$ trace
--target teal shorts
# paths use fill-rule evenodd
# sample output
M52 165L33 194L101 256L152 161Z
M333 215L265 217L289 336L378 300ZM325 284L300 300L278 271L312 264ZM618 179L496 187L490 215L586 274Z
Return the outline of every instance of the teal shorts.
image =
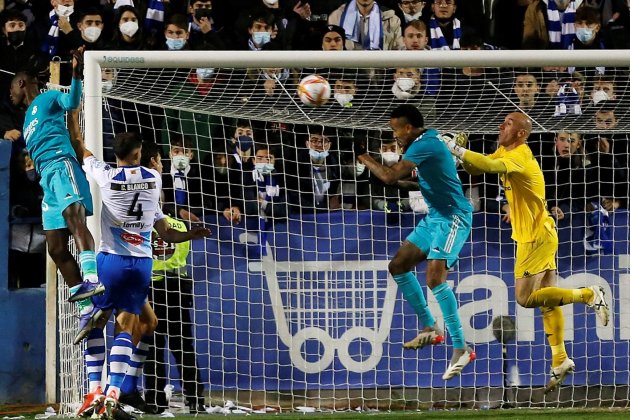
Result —
M42 170L40 184L44 192L44 196L42 202L42 220L44 230L52 230L63 229L68 227L63 214L64 210L72 204L78 202L85 207L86 216L90 216L93 212L92 199L88 182L85 174L77 161L73 159L65 159L49 164Z
M454 214L450 216L434 215L428 215L418 223L414 230L410 233L406 239L417 247L425 254L429 260L446 260L447 269L451 267L457 262L459 253L470 234L472 222L472 213L464 213L462 214Z

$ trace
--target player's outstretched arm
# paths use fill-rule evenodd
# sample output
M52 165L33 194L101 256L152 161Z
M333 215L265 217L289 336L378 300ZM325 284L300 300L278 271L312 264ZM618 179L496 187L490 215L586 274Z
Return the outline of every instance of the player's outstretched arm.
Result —
M68 113L68 128L72 145L79 160L82 164L83 159L93 155L92 152L86 149L84 144L84 140L80 129L79 118L80 108L77 108Z
M412 172L416 165L412 162L406 160L402 160L390 167L385 166L378 162L367 153L367 150L361 140L355 140L354 147L355 157L363 164L377 177L386 184L391 185L408 176Z
M79 107L81 101L82 91L82 84L81 79L83 71L83 55L84 47L81 47L76 50L72 50L73 76L69 93L63 93L57 97L57 103L66 111L70 111Z
M154 227L158 233L159 236L165 241L171 243L179 243L187 241L211 236L211 232L208 228L196 227L184 232L178 231L169 227L168 223L166 218L163 218L155 223Z
M446 144L450 152L461 160L466 171L474 175L478 175L482 173L494 173L501 174L507 172L507 168L501 160L492 159L483 154L471 151L463 147L458 145L454 139L447 139L443 138L444 143Z

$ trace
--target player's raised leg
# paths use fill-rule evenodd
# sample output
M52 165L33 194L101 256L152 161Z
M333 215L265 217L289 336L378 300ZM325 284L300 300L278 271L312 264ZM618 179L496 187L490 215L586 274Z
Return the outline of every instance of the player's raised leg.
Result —
M389 271L396 282L404 298L418 316L420 322L423 328L415 338L405 343L403 347L407 349L420 349L430 344L438 344L444 341L443 333L437 328L435 320L429 309L423 292L418 280L415 275L411 272L418 263L426 259L426 255L416 246L409 241L405 241L389 264Z

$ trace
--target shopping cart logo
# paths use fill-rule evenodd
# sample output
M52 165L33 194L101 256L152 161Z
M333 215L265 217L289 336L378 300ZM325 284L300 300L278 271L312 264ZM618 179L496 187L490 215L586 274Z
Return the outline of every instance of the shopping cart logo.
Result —
M360 373L374 369L380 361L383 353L383 344L389 335L393 316L397 286L387 271L388 260L349 261L275 261L271 247L266 244L266 255L258 262L249 263L249 272L261 272L265 276L277 330L282 343L289 348L290 357L294 366L305 373L320 373L333 363L336 351L339 360L348 371ZM312 340L318 342L321 350L316 354L306 354L306 343Z

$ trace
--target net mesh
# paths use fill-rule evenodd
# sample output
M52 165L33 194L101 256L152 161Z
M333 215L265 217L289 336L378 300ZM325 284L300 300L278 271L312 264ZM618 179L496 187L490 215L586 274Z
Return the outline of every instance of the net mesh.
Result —
M218 405L217 412L233 412L239 404L247 410L408 409L451 407L542 406L628 406L629 357L628 302L628 224L627 213L628 181L627 70L608 68L604 77L594 69L579 69L578 73L560 70L512 69L275 69L178 69L105 69L103 79L113 81L112 89L104 92L103 111L104 160L114 162L112 143L115 132L134 131L163 147L166 177L175 177L173 146L184 144L194 150L185 194L177 196L173 187L165 187L165 206L182 218L180 200L213 231L213 238L193 243L189 259L192 303L181 308L192 315L195 362L206 405ZM422 203L413 193L415 180L392 191L356 165L351 140L364 137L372 154L381 160L384 144L393 144L387 128L392 107L409 102L422 110L428 125L444 131L467 131L471 149L488 154L495 150L497 128L506 114L520 107L536 121L529 143L546 173L550 203L562 210L564 218L558 221L560 244L558 256L559 285L570 288L600 284L611 298L613 317L609 327L598 326L592 312L581 306L565 306L567 350L578 367L559 392L544 397L540 389L548 380L550 357L539 313L518 306L514 299L513 248L509 225L502 221L504 197L497 175L471 177L460 171L466 194L475 208L473 231L448 279L458 298L466 339L473 344L479 358L459 379L446 383L440 379L450 357L450 346L436 346L416 352L403 351L401 344L417 334L417 316L401 298L386 268L390 258L423 215ZM191 397L195 374L181 369L166 348L165 373L156 383L174 386L171 411ZM324 75L332 87L331 101L320 107L304 107L295 93L300 78L315 73ZM74 361L60 369L74 380L62 383L62 404L75 402L83 383L80 350L66 342L59 351L72 352ZM252 155L264 149L274 156L275 184L261 185L248 154L238 154L248 141L239 135L253 137ZM308 148L319 141L330 146L324 169L313 170ZM568 148L580 143L568 158L556 138L559 131L566 131ZM591 206L615 198L618 209L608 212ZM439 319L440 309L431 292L426 293L430 309ZM335 93L354 96L344 107L334 97ZM167 329L167 344L183 333ZM234 207L242 216L230 223ZM424 267L417 272L424 286ZM506 332L515 323L511 340Z

